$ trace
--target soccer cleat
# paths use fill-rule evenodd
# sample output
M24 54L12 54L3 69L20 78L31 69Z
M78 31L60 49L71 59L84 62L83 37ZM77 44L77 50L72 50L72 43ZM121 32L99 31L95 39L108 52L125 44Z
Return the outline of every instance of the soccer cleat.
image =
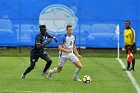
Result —
M122 70L126 71L130 71L130 69L126 68Z
M21 79L25 79L25 76L22 72Z
M45 78L46 74L47 73L42 72L42 74L41 72L42 76L44 76Z
M131 68L130 71L135 71L135 69Z
M77 81L83 81L78 78L79 77L74 77L74 79L72 80Z
M52 75L51 70L48 71L47 79L50 79Z

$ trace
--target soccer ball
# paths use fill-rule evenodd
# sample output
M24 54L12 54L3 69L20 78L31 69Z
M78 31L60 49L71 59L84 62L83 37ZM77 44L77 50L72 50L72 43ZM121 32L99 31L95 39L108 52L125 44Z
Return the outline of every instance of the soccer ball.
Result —
M91 81L91 77L89 75L85 75L83 78L83 82L86 83L90 83Z

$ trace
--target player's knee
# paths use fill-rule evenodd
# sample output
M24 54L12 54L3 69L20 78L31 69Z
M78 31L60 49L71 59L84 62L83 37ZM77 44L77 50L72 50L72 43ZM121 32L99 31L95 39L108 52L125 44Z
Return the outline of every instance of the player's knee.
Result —
M57 72L60 73L61 71L61 69L57 69Z
M62 70L57 70L58 73L62 72L60 71Z
M50 65L52 64L52 60L50 60L46 63Z
M83 68L82 64L79 68L82 69Z
M62 70L63 69L57 68L57 72L60 73Z
M79 65L78 68L81 69L84 67L81 65Z
M82 65L80 62L76 62L78 63L75 63L76 67L80 69L82 69L83 66Z

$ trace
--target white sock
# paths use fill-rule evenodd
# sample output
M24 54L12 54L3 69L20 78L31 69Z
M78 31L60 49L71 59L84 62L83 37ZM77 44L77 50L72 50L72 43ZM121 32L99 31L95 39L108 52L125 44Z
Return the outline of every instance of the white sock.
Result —
M57 68L55 68L51 70L51 73L56 73L57 72Z
M74 77L78 77L79 71L80 73L81 68L76 68L75 72Z

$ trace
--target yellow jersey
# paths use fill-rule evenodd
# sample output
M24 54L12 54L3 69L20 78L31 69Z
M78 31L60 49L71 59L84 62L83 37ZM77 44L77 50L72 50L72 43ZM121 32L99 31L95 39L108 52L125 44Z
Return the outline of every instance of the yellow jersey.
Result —
M124 41L125 45L133 45L135 41L135 33L134 29L130 28L131 29L125 29L124 32Z

